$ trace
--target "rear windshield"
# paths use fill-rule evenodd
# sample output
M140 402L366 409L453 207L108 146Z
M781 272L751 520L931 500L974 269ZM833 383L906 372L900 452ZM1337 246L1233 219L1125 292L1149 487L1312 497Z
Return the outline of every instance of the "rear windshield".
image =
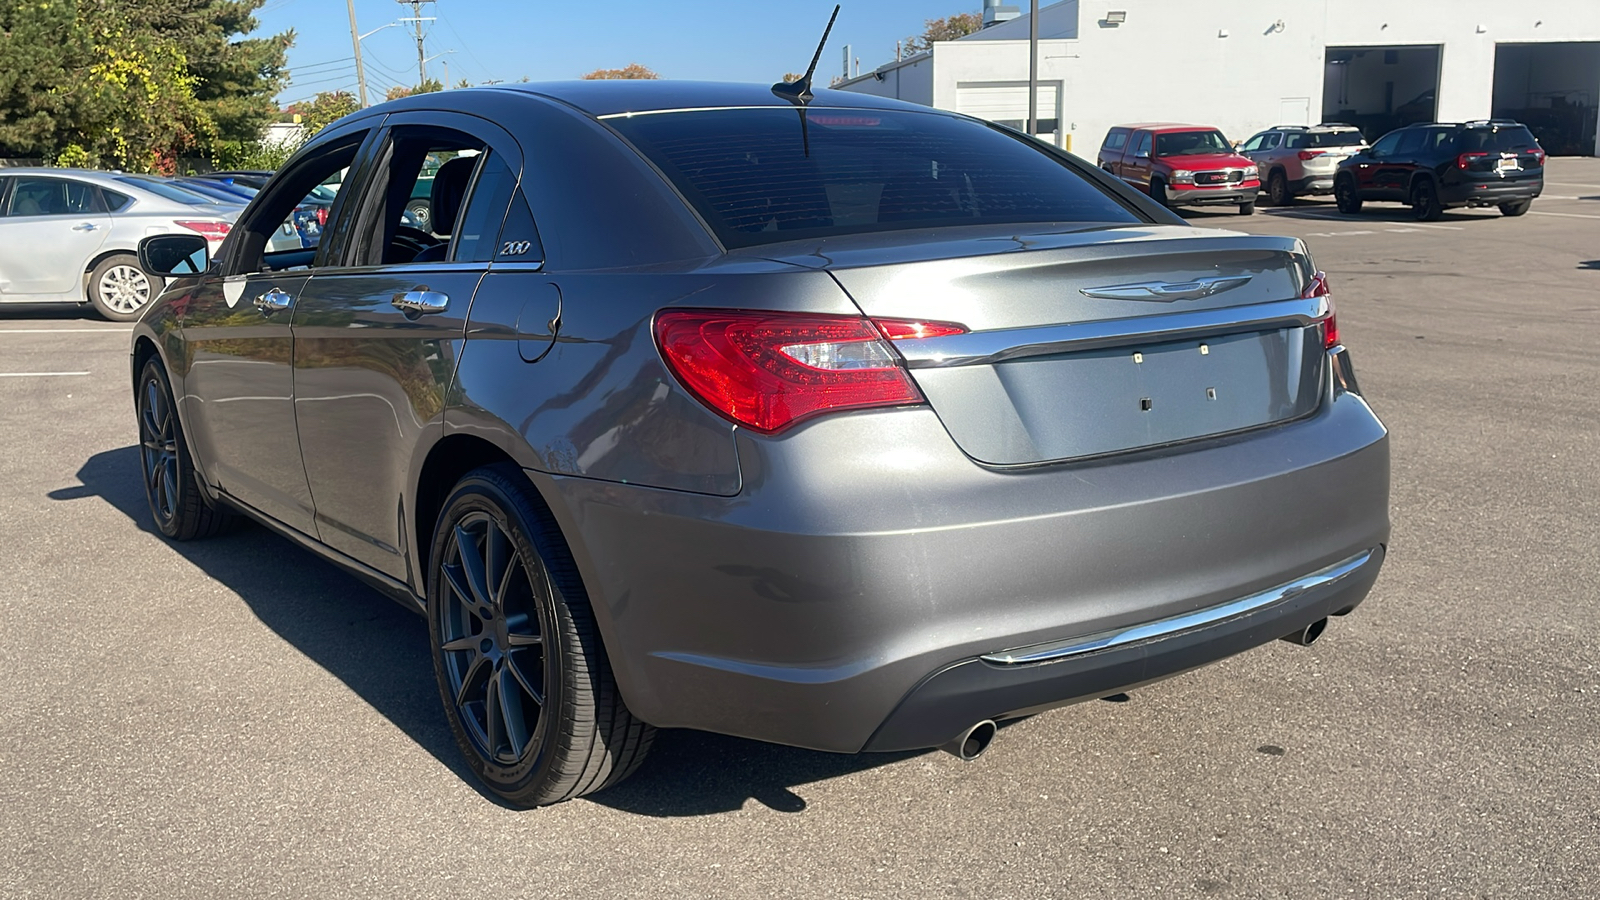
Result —
M1232 147L1220 132L1214 130L1204 131L1161 133L1156 135L1156 156L1161 157L1232 152Z
M1291 133L1288 138L1287 148L1291 149L1356 146L1363 142L1362 134L1358 131L1343 131L1339 132L1307 132Z
M1470 128L1463 131L1457 138L1459 152L1503 152L1531 150L1538 146L1535 138L1527 128L1521 125L1495 128Z
M1137 223L1142 219L1043 148L974 121L936 113L825 108L798 109L764 108L675 112L610 118L607 122L668 175L729 249L812 237L948 226L1021 223Z

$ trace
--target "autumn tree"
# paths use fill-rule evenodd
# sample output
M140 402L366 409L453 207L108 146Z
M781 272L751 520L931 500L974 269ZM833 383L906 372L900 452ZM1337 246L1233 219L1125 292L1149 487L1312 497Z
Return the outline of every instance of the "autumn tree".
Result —
M658 74L650 69L638 63L632 63L620 69L597 69L580 77L585 80L653 80L661 78Z
M325 127L338 119L356 112L359 108L359 103L354 95L346 91L329 91L318 93L312 100L295 102L284 109L283 113L290 118L298 116L307 140Z
M959 13L943 18L925 20L924 32L919 36L908 37L904 43L908 54L924 52L930 50L935 42L955 40L978 31L982 29L982 19L979 13Z
M390 88L385 95L385 101L391 101L415 95L444 91L444 86L439 80L429 78L416 87L410 87L398 85Z

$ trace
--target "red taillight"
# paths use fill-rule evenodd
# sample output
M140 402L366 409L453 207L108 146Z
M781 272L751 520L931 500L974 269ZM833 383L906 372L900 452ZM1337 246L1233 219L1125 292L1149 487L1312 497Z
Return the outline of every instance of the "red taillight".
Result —
M772 434L808 417L831 411L923 403L923 397L884 335L894 332L908 337L936 335L916 331L944 324L881 320L877 323L861 317L743 310L673 309L658 313L653 332L665 363L682 384L716 412L754 430Z
M1301 295L1303 299L1325 298L1327 305L1327 313L1321 321L1323 332L1325 349L1332 349L1340 344L1340 338L1336 316L1326 274L1318 271Z
M316 211L316 218L319 226L325 226L328 218L328 207L319 207Z
M1488 156L1487 152L1469 152L1458 155L1456 162L1457 167L1462 170L1468 169L1471 160L1484 158Z
M960 324L944 322L878 318L872 320L882 334L892 341L942 337L967 333L968 329Z
M216 221L176 220L175 224L186 229L202 234L211 242L219 242L228 235L231 230L231 224L227 222Z
M1546 154L1540 147L1536 147L1531 151L1534 158L1534 164L1541 167L1545 164Z
M1321 150L1302 150L1297 153L1299 159L1303 161L1310 160L1318 156L1322 155L1327 151Z

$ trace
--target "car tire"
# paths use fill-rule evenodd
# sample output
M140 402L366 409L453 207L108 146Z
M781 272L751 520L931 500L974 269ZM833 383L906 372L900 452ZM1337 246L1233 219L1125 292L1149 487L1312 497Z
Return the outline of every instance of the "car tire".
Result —
M431 205L428 201L415 200L407 204L406 211L411 216L417 227L432 234Z
M1148 194L1157 204L1170 209L1174 206L1168 199L1166 191L1166 183L1161 178L1152 178L1149 184Z
M112 321L128 322L137 320L149 302L157 297L165 284L161 278L149 275L139 268L137 256L126 253L118 253L107 257L92 269L88 277L87 292L88 299L102 317Z
M1531 200L1520 200L1499 204L1499 209L1504 216L1511 217L1521 216L1527 213L1531 207Z
M142 479L154 524L163 535L175 541L197 540L218 535L238 520L234 514L209 502L201 489L174 401L169 379L160 358L152 356L141 369L136 397Z
M1253 215L1256 207L1256 201L1247 201L1239 204L1238 209L1238 214L1246 216Z
M1443 210L1439 202L1436 185L1429 179L1424 178L1418 180L1414 185L1411 192L1411 204L1414 218L1419 221L1429 222L1438 220L1442 216Z
M1280 170L1275 170L1269 176L1267 186L1267 201L1269 205L1276 206L1287 205L1292 199L1285 174Z
M1336 179L1334 193L1337 208L1341 213L1354 215L1361 211L1363 203L1352 178L1347 176Z
M518 467L506 462L473 470L455 485L437 521L428 565L427 608L434 668L450 729L471 770L492 792L514 806L531 807L552 804L596 791L621 781L640 766L652 743L655 729L630 714L616 685L581 578L557 524Z

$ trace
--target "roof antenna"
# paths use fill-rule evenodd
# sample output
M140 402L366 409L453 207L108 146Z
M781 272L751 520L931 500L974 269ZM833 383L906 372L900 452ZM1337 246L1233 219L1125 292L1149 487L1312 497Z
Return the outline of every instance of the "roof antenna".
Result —
M771 91L779 97L788 100L798 106L804 107L815 97L811 89L813 75L829 35L840 10L840 5L836 4L835 8L809 67L803 77L794 82L780 82L772 86Z

